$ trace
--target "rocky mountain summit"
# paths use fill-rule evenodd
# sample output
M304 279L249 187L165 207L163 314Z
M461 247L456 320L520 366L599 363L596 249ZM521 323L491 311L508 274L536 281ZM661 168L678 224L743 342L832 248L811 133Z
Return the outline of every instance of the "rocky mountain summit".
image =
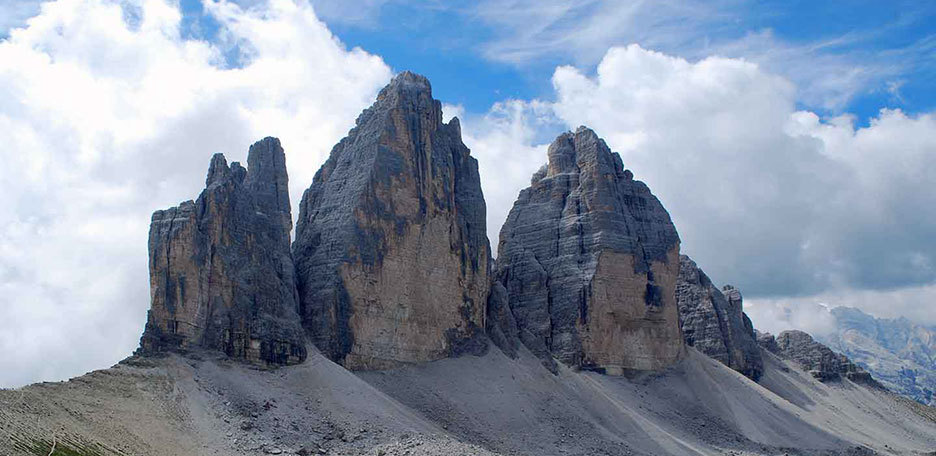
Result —
M876 318L855 308L838 307L830 310L835 319L835 330L828 334L821 334L816 337L834 350L845 355L869 372L887 388L912 398L924 404L936 405L936 328L914 323L905 318L895 319Z
M765 349L784 359L791 360L801 367L818 380L824 382L838 381L845 379L858 383L880 388L881 386L868 372L851 362L846 356L834 352L829 348L813 339L809 334L798 330L790 330L782 332L776 337L768 333L757 333L758 344Z
M720 290L716 287L705 273L688 256L680 255L680 268L676 290L676 300L678 305L680 325L687 344L757 382L763 372L764 366L752 323L743 310L742 296L739 290L729 285Z
M0 391L0 454L23 455L349 455L749 455L848 456L882 454L935 454L936 410L881 389L868 373L804 333L756 334L744 313L741 292L729 285L719 290L691 258L679 256L680 237L663 206L594 132L585 127L560 135L548 149L548 162L520 194L501 232L497 262L491 260L478 167L462 140L457 118L445 124L427 79L405 71L393 79L335 148L302 198L295 240L290 246L291 219L284 151L278 140L269 137L250 146L247 169L215 154L199 199L153 214L149 243L152 301L138 353L115 366L63 382ZM924 338L880 341L917 347Z
M488 294L491 257L486 231L486 209L481 189L477 162L463 143L458 119L443 124L440 101L433 99L428 79L404 71L379 93L376 103L360 115L354 128L335 147L302 199L293 252L296 262L302 320L314 343L330 358L351 369L385 369L408 363L428 361L487 348L483 333L485 304Z
M509 338L512 333L554 370L553 358L571 366L616 374L634 370L657 370L673 364L685 353L674 295L679 268L679 237L667 212L643 182L634 180L632 172L623 168L621 159L591 130L582 126L573 133L562 134L548 147L548 164L533 176L531 186L521 191L501 231L489 317L497 340Z
M196 201L187 201L174 208L155 212L152 217L149 238L149 260L151 295L151 307L138 353L153 354L173 350L209 349L221 351L232 357L256 363L289 364L301 362L306 356L305 336L298 319L298 299L289 241L292 226L284 151L276 138L266 138L250 146L247 170L237 162L228 165L223 155L217 154L212 157L204 190Z

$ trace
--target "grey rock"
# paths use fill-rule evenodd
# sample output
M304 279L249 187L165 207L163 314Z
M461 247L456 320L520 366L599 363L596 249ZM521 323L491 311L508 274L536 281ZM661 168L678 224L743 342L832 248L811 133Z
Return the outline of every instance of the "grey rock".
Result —
M849 360L847 356L836 353L826 346L817 341L807 333L797 330L782 331L776 338L768 333L758 333L758 342L762 347L784 359L793 361L821 382L835 382L846 378L854 382L876 388L884 388L869 373Z
M674 363L685 351L678 324L675 289L679 266L679 237L666 210L642 182L633 180L633 175L622 167L622 160L591 130L581 126L575 133L562 133L548 149L548 164L533 176L531 187L522 190L501 231L495 278L504 288L510 313L502 312L500 298L489 300L489 324L506 335L514 331L504 317L513 317L518 340L543 359L546 366L555 370L554 358L570 366L616 374L632 370L656 370Z
M761 348L771 353L778 354L778 356L780 352L780 348L776 341L776 337L770 333L757 330L755 330L756 341Z
M462 354L483 352L487 346L482 327L489 286L490 250L485 227L486 210L476 161L462 142L458 119L443 124L440 102L432 98L430 83L424 77L404 71L380 92L374 105L361 113L354 128L334 148L302 199L293 252L296 259L302 321L313 341L325 355L351 369L379 369Z
M495 280L491 285L487 310L487 332L492 342L500 348L504 353L513 358L518 357L519 339L519 331L515 320L509 307L507 291L501 282Z
M183 351L197 349L220 350L232 357L260 364L287 364L301 362L306 356L304 332L298 322L298 301L293 263L289 247L291 220L284 152L278 139L268 137L252 145L248 155L249 171L235 161L229 167L223 155L217 153L211 160L205 189L196 201L185 201L177 207L153 213L149 236L149 262L152 302L138 354L148 355L169 351Z
M739 372L755 381L759 379L763 371L763 362L751 321L743 311L743 301L740 291L727 284L721 292L689 256L680 255L680 271L676 289L676 298L679 309L680 324L686 343L712 358Z
M928 405L936 405L936 328L915 323L905 318L893 319L876 318L855 308L839 307L830 310L835 319L835 329L830 333L816 337L834 350L845 355L870 373L888 389Z

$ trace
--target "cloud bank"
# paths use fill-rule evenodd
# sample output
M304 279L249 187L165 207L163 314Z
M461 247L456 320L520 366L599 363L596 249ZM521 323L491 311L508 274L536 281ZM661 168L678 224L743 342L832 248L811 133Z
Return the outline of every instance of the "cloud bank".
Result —
M224 151L229 160L244 160L249 144L269 134L283 138L295 202L331 149L392 74L381 58L342 45L304 2L276 0L246 9L228 1L205 2L206 13L219 23L219 43L188 39L178 3L164 0L105 1L101 0L62 0L43 4L40 14L0 43L0 173L0 333L0 386L14 386L42 379L61 379L114 363L131 352L141 332L149 299L146 245L150 212L198 196L211 154Z
M529 131L543 124L524 119L542 119L547 108L567 130L583 124L595 129L664 203L681 234L683 252L693 256L715 281L737 285L753 298L790 297L806 302L818 302L819 295L833 293L841 297L863 290L877 290L881 310L898 302L887 298L889 290L917 287L931 292L914 294L920 301L900 300L901 312L935 320L932 289L925 286L936 282L936 249L930 234L936 231L936 194L929 190L936 177L936 117L931 114L909 116L898 110L882 110L868 127L857 128L849 115L821 119L816 113L796 110L796 85L746 60L711 57L694 62L633 46L610 48L593 75L571 66L558 67L553 76L555 102L537 101L508 112L510 130L490 128L490 119L466 119L464 130L490 139L466 138L485 168L497 173L498 187L496 195L488 191L490 226L501 226L510 204L497 200L527 187L529 174L511 175L497 169L499 162L529 156ZM534 169L543 161L530 158L527 169Z

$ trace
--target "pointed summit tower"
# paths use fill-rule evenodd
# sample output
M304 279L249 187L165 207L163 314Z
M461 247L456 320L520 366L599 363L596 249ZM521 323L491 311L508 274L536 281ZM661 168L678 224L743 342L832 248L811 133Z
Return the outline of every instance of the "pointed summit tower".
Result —
M360 115L354 128L334 148L302 199L293 252L296 262L303 325L323 354L351 369L379 369L437 359L485 347L481 334L491 258L485 227L485 208L476 161L462 142L458 119L443 124L440 102L432 98L430 82L423 76L404 71L379 93L376 103Z
M197 200L183 202L180 206L155 212L152 217L149 238L149 261L151 292L151 306L138 353L146 355L169 351L205 349L222 351L233 358L260 364L289 364L301 362L306 356L306 339L298 320L298 299L293 265L289 248L291 220L284 152L278 139L268 137L252 145L248 154L248 170L235 161L229 166L222 154L213 155L204 189Z
M548 164L533 176L530 188L522 190L501 231L496 270L495 293L491 293L488 328L511 328L523 343L554 369L553 358L571 366L617 374L632 370L656 370L674 363L684 352L675 297L676 280L679 272L679 238L668 213L642 182L634 180L631 171L623 169L621 159L591 130L581 126L576 132L560 135L548 149Z

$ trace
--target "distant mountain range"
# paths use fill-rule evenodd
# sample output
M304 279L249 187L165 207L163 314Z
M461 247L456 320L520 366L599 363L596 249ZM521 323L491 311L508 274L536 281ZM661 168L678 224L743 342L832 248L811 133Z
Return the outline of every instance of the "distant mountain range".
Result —
M833 333L817 335L817 339L844 355L870 372L874 378L891 390L928 405L936 405L936 327L917 324L905 318L893 319L876 318L857 309L848 307L838 307L830 310L836 321L836 329Z

